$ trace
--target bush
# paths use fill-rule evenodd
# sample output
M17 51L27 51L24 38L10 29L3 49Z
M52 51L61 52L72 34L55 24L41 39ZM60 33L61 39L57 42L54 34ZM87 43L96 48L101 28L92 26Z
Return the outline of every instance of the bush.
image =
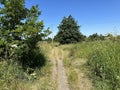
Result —
M36 48L31 48L26 44L22 44L16 48L15 51L15 55L17 58L17 59L21 65L22 65L24 69L31 68L35 69L33 68L35 68L44 66L46 62L46 57L44 53L41 49L42 48L38 48L36 45Z

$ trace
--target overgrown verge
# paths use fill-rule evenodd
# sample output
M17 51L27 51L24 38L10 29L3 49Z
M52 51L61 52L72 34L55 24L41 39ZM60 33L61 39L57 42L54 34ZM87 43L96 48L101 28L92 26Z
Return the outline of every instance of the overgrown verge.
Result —
M78 81L81 74L81 72L82 72L84 76L88 78L88 80L92 81L93 82L93 86L95 90L119 90L120 88L119 86L120 82L120 72L119 74L120 66L120 62L119 64L120 56L120 52L119 54L120 49L119 42L117 41L106 40L104 41L100 41L84 42L76 44L66 45L62 46L64 51L67 55L64 58L64 64L67 70L67 73L70 85L72 90L80 90L80 84L79 82L81 81ZM81 80L83 79L82 77Z
M92 72L94 78L93 79L95 84L97 88L97 89L102 90L119 90L120 88L120 52L119 54L120 50L120 45L119 45L120 43L118 42L114 42L108 41L110 42L104 42L106 43L99 45L101 46L97 46L95 51L89 56L88 65L89 65Z
M79 55L82 55L78 53L82 52L80 50L81 46L78 50L79 45L82 45L80 44L72 44L70 45L66 45L62 46L62 47L64 51L64 58L63 62L67 72L68 81L70 85L70 89L73 90L90 90L92 87L91 83L89 79L86 74L87 70L85 66L83 65L86 63L86 59L80 57Z

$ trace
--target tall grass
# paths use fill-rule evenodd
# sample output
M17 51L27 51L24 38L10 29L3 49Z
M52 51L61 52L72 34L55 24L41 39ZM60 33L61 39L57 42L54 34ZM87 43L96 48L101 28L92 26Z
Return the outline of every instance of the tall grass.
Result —
M0 89L3 90L13 90L13 88L17 88L18 83L17 80L19 81L21 81L19 80L24 78L25 80L25 75L22 70L20 66L16 63L13 63L13 62L9 64L7 61L2 61L4 62L0 62Z
M51 89L49 90L54 90L54 89L51 84L50 80L51 70L51 63L49 61L49 56L51 48L51 44L50 46L47 42L46 44L42 42L40 43L38 43L38 47L39 53L44 54L44 56L46 60L46 62L44 66L42 67L38 67L33 69L31 68L27 68L25 71L22 66L22 65L19 64L19 62L11 60L7 61L9 60L4 60L0 61L0 90L47 90ZM43 58L38 57L41 59Z
M91 88L91 85L88 84L90 83L88 79L84 84L81 85L82 82L84 82L84 80L87 80L82 77L80 76L85 74L83 73L86 72L86 71L83 65L85 64L86 60L87 59L83 59L81 58L84 57L88 56L85 52L84 55L85 56L81 56L81 52L82 53L85 51L80 49L83 49L82 46L83 48L85 43L77 43L79 44L74 44L66 45L62 46L62 48L60 46L61 50L63 48L64 54L64 58L63 62L66 69L67 73L68 80L70 87L71 90L83 90L85 89L81 86L85 85L85 88L87 85L87 89L90 90L89 88ZM85 76L84 76L84 77L88 78Z
M103 89L106 90L119 90L120 88L120 43L118 42L106 42L106 43L99 45L101 46L95 47L97 48L89 57L88 65L89 65L94 75L98 77L96 78L104 83L103 85L102 83L100 88L103 90Z
M101 43L97 41L93 41L95 42L83 42L75 44L74 44L70 50L70 56L73 56L75 58L88 58L90 53L91 53L96 49L96 45L97 46Z
M64 58L64 64L68 71L68 76L69 80L72 83L71 86L75 85L74 84L72 78L76 76L77 75L73 76L75 75L70 72L75 71L79 70L86 73L86 75L89 74L89 75L92 79L93 83L95 87L95 90L119 90L120 88L120 42L116 41L107 40L105 41L101 41L85 42L77 43L79 44L68 45L64 47L64 51L65 51L69 52L68 56ZM72 89L76 89L74 86ZM79 72L75 74L78 74L79 76ZM70 73L72 74L70 75L69 73ZM85 72L88 71L87 73ZM77 83L76 85L77 88ZM77 82L77 80L75 81ZM85 64L82 64L83 63ZM84 66L81 66L82 65ZM70 76L70 79L69 77Z

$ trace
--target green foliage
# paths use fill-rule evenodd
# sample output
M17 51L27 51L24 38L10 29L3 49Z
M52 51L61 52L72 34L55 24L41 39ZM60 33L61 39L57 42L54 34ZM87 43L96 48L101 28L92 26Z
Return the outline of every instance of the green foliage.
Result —
M1 90L14 90L12 89L18 86L15 84L18 84L17 80L20 81L19 79L23 79L24 78L25 79L26 78L24 72L23 74L22 68L17 64L19 63L14 62L14 63L10 61L9 62L5 61L1 62L0 63L0 86Z
M9 29L8 37L11 33L11 29L12 30L16 28L16 25L21 25L22 24L21 20L24 20L26 17L27 13L27 9L26 9L24 4L24 0L5 0L3 4L5 6L2 8L0 8L0 15L1 13L0 19L0 23L1 21L0 25L2 29L2 32L5 31L7 32ZM13 36L15 37L14 34Z
M44 22L42 21L38 21L38 18L41 13L39 10L38 5L34 6L33 6L29 9L25 8L25 1L23 0L6 0L2 3L4 7L0 8L0 27L1 25L0 34L0 45L2 48L0 49L1 59L7 60L11 59L16 61L18 60L22 66L27 67L43 66L45 63L45 58L43 54L39 52L39 50L37 47L38 40L39 41L43 39L51 33L49 30L49 28L46 30L44 30Z
M30 48L25 44L20 45L17 49L16 47L15 53L19 62L23 67L24 68L28 68L26 67L33 68L40 67L45 65L46 61L46 57L42 51L41 52L41 48L33 48L35 49Z
M0 3L4 5L2 6L4 7L0 8L0 81L0 88L4 90L19 90L17 89L24 90L29 90L31 85L25 89L26 85L25 81L26 82L28 83L28 80L33 80L37 78L36 75L38 73L35 73L36 69L40 69L40 67L43 67L46 63L47 59L46 55L42 49L37 45L39 41L44 39L44 38L52 32L49 31L49 27L47 30L44 30L44 22L42 21L38 21L39 16L41 13L39 10L38 5L34 6L33 6L29 9L25 8L25 1L23 0L4 0L4 1Z
M49 37L44 41L46 41L50 43L54 40L53 39Z
M78 79L78 78L77 74L75 70L71 69L71 71L69 73L68 79L73 83L75 83Z
M102 41L98 41L84 42L76 44L69 45L69 47L66 46L65 51L69 51L68 57L65 58L64 63L65 66L68 67L68 71L69 71L73 70L69 67L73 67L74 65L76 66L72 69L77 69L77 68L81 70L82 69L81 64L84 63L84 66L88 68L90 71L88 73L93 80L93 84L94 84L96 89L99 90L119 90L120 88L120 71L119 73L120 67L120 62L119 64L120 56L120 52L119 54L120 48L119 41L114 41L114 42L109 40L106 40ZM83 62L87 59L87 64ZM81 59L82 57L83 61L79 62ZM91 74L92 71L92 76ZM68 58L69 56L69 60Z
M104 40L105 38L106 37L101 34L99 35L96 33L93 34L88 37L89 42L90 41L94 41L99 40Z
M116 37L118 42L119 41L120 43L120 35L117 35Z
M10 60L5 60L2 58L0 62L0 89L5 90L19 90L17 89L24 90L30 90L33 85L34 87L35 83L39 84L35 86L36 88L41 90L42 89L46 89L53 88L50 81L51 69L51 63L47 61L48 57L47 59L48 55L48 51L50 54L51 46L48 45L50 44L45 44L41 42L41 43L38 44L38 46L37 50L38 50L37 52L35 48L35 51L32 53L34 55L31 55L31 53L30 54L31 56L29 58L26 54L26 56L30 61L26 60L28 59L23 59L26 61L23 61L25 65L26 62L26 65L22 66L19 62L18 60L18 62L14 60L8 59ZM12 59L16 57L20 54L22 53L24 56L23 52L26 53L27 51L26 46L23 44L19 46L16 49L12 48L10 48L15 50L16 51L11 50L13 51L12 56L13 56ZM39 66L40 66L41 64L42 68L38 68L37 65ZM36 57L38 61L35 61ZM22 48L20 49L20 52L18 48L19 48ZM32 63L28 63L31 61ZM22 49L24 49L26 50L21 50ZM36 65L37 66L34 66L32 65ZM22 57L21 54L20 56ZM37 64L35 63L38 62ZM39 59L41 60L38 60Z
M74 58L88 58L90 53L91 53L95 50L97 45L99 45L100 41L88 42L84 42L86 41L78 43L74 45L72 45L72 46L69 51L70 51L70 54L68 54Z
M81 27L77 25L77 23L74 18L70 15L70 17L69 15L67 19L65 16L58 27L59 31L55 37L54 39L59 42L61 43L59 44L61 44L76 43L83 40L84 38L84 36L80 33L79 28Z
M120 47L118 42L106 42L108 43L104 44L104 46L101 46L101 45L91 54L89 58L88 65L90 66L92 71L95 76L97 76L97 78L105 83L107 83L107 85L108 85L110 89L107 90L119 90L120 88L120 74L119 69L120 71L120 65L119 61L120 59L120 55L119 50L120 52ZM101 88L105 87L104 86L103 84Z

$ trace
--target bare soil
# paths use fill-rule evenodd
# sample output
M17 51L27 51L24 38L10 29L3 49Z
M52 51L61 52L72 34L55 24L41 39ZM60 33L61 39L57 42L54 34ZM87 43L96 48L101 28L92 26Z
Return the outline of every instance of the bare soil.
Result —
M53 64L52 73L52 74L51 78L54 85L57 84L56 90L71 90L69 88L69 84L68 83L65 69L63 65L63 59L62 61L63 56L63 52L58 50L59 49L55 48L52 50L51 56L52 54L52 59L51 59Z

